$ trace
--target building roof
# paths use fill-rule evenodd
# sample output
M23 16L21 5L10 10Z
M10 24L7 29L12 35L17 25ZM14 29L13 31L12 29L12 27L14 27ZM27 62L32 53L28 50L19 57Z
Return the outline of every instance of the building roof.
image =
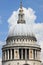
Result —
M12 33L11 31L7 39L11 37L17 36L16 37L16 38L20 36L22 37L22 36L26 37L25 36L27 37L28 35L29 40L37 41L36 40L36 38L32 32L32 30L28 28L28 24L26 24L26 22L24 18L23 8L22 7L22 3L20 6L20 10L19 11L17 24L16 24L14 29Z
M14 41L12 40L16 40L20 39L20 40L22 39L25 40L23 39L27 40L27 38L30 42L30 40L33 41L31 40L36 41L37 41L36 37L34 36L29 36L31 35L26 36L20 35L22 36L11 36L6 39L7 42L11 40Z

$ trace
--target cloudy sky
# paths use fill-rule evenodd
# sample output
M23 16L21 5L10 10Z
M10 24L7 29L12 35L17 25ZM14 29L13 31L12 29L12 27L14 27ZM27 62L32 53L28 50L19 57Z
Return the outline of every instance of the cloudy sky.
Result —
M2 56L2 52L1 52L1 49L3 44L6 44L4 43L9 33L10 33L11 30L13 31L16 24L16 21L17 21L18 17L17 15L18 15L18 11L20 6L20 0L0 0L0 61ZM36 35L38 42L38 44L40 44L41 47L42 48L42 52L41 52L41 59L43 61L42 55L43 56L43 0L23 0L23 9L24 9L25 19L28 25L28 27L30 31L30 27L31 27L31 30L33 26L33 29L32 32L34 32L34 34ZM0 65L1 65L1 62ZM30 25L32 25L30 26Z

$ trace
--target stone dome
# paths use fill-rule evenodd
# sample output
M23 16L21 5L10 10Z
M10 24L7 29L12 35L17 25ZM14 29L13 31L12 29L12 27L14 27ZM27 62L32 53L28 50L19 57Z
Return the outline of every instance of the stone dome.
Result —
M29 27L24 18L23 8L21 6L20 8L18 16L18 20L17 23L14 28L13 32L10 32L10 33L7 39L11 37L11 38L14 37L14 38L17 37L17 38L20 37L26 37L27 38L28 36L29 40L37 41L36 38L32 32L31 28L30 30Z
M32 35L33 34L31 29L27 28L30 27L26 24L16 24L15 28L14 28L13 32L10 33L9 36L23 36L21 35L25 36Z

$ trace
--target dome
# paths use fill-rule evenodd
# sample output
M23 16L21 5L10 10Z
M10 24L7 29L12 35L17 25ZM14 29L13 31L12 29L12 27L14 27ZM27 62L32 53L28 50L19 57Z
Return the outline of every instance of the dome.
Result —
M21 35L25 36L32 35L31 31L33 31L27 27L30 27L26 24L16 24L16 26L14 28L13 32L10 32L12 33L8 35L11 36L23 36Z
M36 38L32 32L31 28L30 30L29 27L29 26L26 22L24 18L24 15L22 6L21 6L19 11L17 24L15 26L13 31L11 32L10 33L7 39L11 37L11 38L14 37L15 38L16 36L16 38L20 37L18 38L23 37L21 38L25 37L30 39L28 40L32 40L37 41Z
M18 39L27 39L35 41L37 41L36 37L35 36L29 29L27 24L16 24L15 28L14 29L13 33L8 36L7 40L12 40L15 39L13 40Z

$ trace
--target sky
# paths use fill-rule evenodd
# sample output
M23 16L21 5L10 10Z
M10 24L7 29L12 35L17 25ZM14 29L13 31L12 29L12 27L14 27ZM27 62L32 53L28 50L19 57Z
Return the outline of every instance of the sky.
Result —
M20 0L0 0L0 59L1 61L2 53L1 49L3 44L6 44L4 43L8 35L9 31L13 30L12 29L13 28L15 28L12 26L14 26L16 20L15 19L18 19L16 18L15 17L15 12L17 17L19 6L20 8ZM43 0L22 0L23 4L24 11L27 17L26 19L28 22L28 17L31 22L32 22L33 26L34 32L37 33L36 35L41 46L42 50L41 54L43 55ZM32 21L30 19L31 17ZM26 13L27 11L27 15ZM30 23L29 21L28 23ZM31 14L32 14L32 15L31 16ZM12 21L12 22L11 23L11 21ZM43 60L43 59L42 58L42 60ZM14 20L13 20L13 19L14 19ZM13 24L13 23L14 23L14 24ZM11 28L11 29L10 29L10 28Z

